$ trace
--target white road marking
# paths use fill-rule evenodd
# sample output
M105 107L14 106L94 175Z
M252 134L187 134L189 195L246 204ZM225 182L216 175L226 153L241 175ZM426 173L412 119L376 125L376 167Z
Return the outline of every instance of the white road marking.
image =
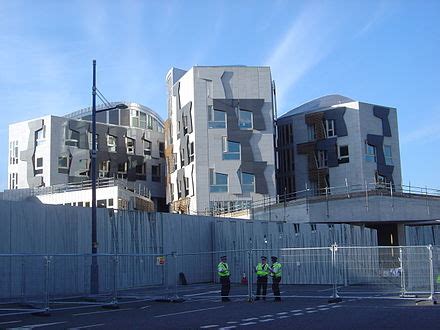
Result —
M271 318L266 318L258 321L261 322L267 322L275 320Z
M339 308L342 306L338 305L335 305L330 308Z
M306 313L314 313L318 311L315 310L310 310L306 311Z
M222 291L220 290L214 290L216 291L201 292L203 293L190 294L182 295L185 297L189 297L198 296L210 294L216 293L220 293Z
M26 329L30 329L43 327L47 327L55 325L67 323L66 321L62 322L57 322L41 324L25 325L22 327L20 328Z
M165 317L169 316L185 314L199 312L209 310L224 308L224 306L218 306L220 307L215 307L200 309L186 311L173 313L168 314L164 314L155 316L153 317L157 318Z
M322 307L320 308L324 307L327 307L329 305L319 305L316 307Z
M144 306L139 309L145 309L151 307L151 305L146 305L148 306Z
M288 318L291 316L279 316L278 319L283 319Z
M106 324L101 323L101 324L88 325L84 326L69 328L69 330L85 329L91 328L104 326Z
M267 315L260 316L260 318L274 317L272 316L274 315L269 314Z
M244 322L250 321L257 320L259 319L255 317L251 317L253 318L242 319L243 323Z
M295 309L297 310L292 310L289 312L295 313L303 311L300 309Z
M204 326L199 327L202 329L206 329L210 328L219 327L219 325L208 325Z
M15 321L10 321L4 322L0 322L0 325L11 324L23 322L21 320L17 320Z
M287 312L278 312L280 313L276 313L276 315L285 315L289 313Z
M245 326L258 324L255 322L248 322L246 323L240 323L241 326Z
M132 310L132 308L127 308L123 309L116 309L112 310L100 311L89 312L73 314L73 316L91 315L95 314L110 313L124 311L128 310Z
M328 310L330 309L326 307L324 308L319 308L319 310L323 311Z
M305 310L312 310L316 308L314 307L308 307L310 308L305 308Z
M218 329L220 330L224 330L233 329L237 327L235 326L227 326L229 327L224 327Z
M296 316L300 316L305 314L302 313L296 313L292 315Z
M229 324L236 324L239 322L235 321L229 321L225 323Z

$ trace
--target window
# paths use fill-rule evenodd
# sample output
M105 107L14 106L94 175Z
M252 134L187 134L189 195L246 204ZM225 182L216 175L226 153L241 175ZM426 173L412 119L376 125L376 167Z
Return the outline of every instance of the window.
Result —
M92 138L92 133L90 132L87 133L88 138L89 150L90 150L94 149L92 147L93 143ZM99 135L97 134L95 135L96 143L96 150L98 150L99 143L98 145L99 138Z
M107 206L106 200L104 199L100 199L102 200L97 200L97 207L100 208L106 208Z
M170 198L172 202L174 199L174 184L171 183L169 187L171 188L169 188L170 190Z
M109 176L110 166L110 162L109 160L105 160L99 163L99 177L107 177Z
M349 152L348 145L342 145L344 146L339 146L338 151L338 163L340 164L344 163L348 163L349 161Z
M210 128L226 128L226 112L217 110L214 110L212 106L208 106L208 108L210 119L208 126Z
M145 175L146 173L146 165L144 162L143 164L137 165L136 168L136 174L139 176Z
M90 202L85 202L85 207L90 207Z
M253 127L253 113L249 111L241 110L239 110L239 128L242 129L252 129Z
M227 192L228 190L228 175L226 174L218 173L211 169L210 172L210 192Z
M223 137L223 148L223 160L239 160L240 158L240 143L229 141L228 142L227 137Z
M114 202L112 198L108 200L108 205L109 207L113 207Z
M298 235L300 232L300 224L294 224L294 229L295 235Z
M191 142L189 145L189 161L192 162L194 161L194 142Z
M151 156L151 151L152 145L151 141L150 141L143 139L143 146L144 152L144 156Z
M377 156L376 147L372 145L368 144L366 144L366 161L369 162L376 162L377 160Z
M160 164L156 165L153 165L152 168L152 181L155 182L160 182L161 180L160 168Z
M391 146L389 145L384 145L383 150L384 151L385 163L387 165L393 165L392 153Z
M68 170L69 166L69 157L67 156L62 156L58 157L58 173L64 173Z
M41 129L35 132L35 138L36 146L40 146L44 144L46 141L46 124L45 126L44 121L43 119L43 124Z
M315 124L309 124L311 125L307 125L308 141L312 141L316 140L316 131Z
M165 146L164 142L159 142L159 156L162 158L164 158L164 152Z
M334 120L324 120L324 123L326 135L327 138L336 136Z
M177 170L177 153L173 153L173 172Z
M11 141L9 144L9 164L18 164L18 141Z
M319 150L317 153L317 167L320 168L326 168L328 165L327 151L323 150Z
M117 137L111 135L107 135L107 143L108 151L111 152L116 152Z
M188 196L189 194L189 178L187 177L184 178L185 186L185 196Z
M69 146L78 147L80 137L80 133L77 131L72 130L66 127L65 130L65 145Z
M37 158L35 162L35 175L39 175L43 174L43 158Z
M252 174L243 172L242 174L241 172L241 185L242 191L243 193L250 192L255 192L255 176Z
M183 126L183 133L184 135L188 134L188 120L189 120L188 116L184 115L182 116Z
M82 202L78 202L78 204L77 204L80 208L81 206L82 208L84 203Z
M18 189L18 173L10 173L9 176L9 189Z
M135 140L131 138L127 137L125 137L126 146L127 152L127 154L135 154Z
M128 178L127 177L127 173L128 163L126 162L122 162L124 163L119 163L118 166L117 178L124 179Z
M89 166L90 160L88 159L79 159L79 169L78 167L79 172L79 176L89 176Z
M317 228L316 224L310 224L311 230L312 233L316 233L317 229Z
M138 127L144 129L153 129L153 118L149 115L143 112L144 111L135 110L131 109L130 112L131 122L131 126L136 127Z

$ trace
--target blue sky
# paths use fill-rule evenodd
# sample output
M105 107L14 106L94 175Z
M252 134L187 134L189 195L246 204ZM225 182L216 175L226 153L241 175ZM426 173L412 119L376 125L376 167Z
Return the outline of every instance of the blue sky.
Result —
M194 65L270 65L277 85L279 115L311 99L336 92L361 101L396 107L398 112L403 181L407 184L440 188L439 164L440 160L440 104L437 100L440 94L440 1L238 1L111 1L38 1L0 0L0 91L3 113L0 117L0 154L5 155L0 162L0 188L7 188L8 124L49 114L62 115L90 105L92 60L96 58L98 66L98 87L109 100L128 100L146 105L166 117L166 97L165 74L171 66L187 69Z

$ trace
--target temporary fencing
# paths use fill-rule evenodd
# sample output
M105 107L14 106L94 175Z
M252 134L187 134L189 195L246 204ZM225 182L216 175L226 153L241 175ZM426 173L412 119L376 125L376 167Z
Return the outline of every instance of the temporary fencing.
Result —
M66 305L101 305L114 306L122 301L149 300L170 301L212 299L220 299L220 287L217 267L221 256L226 256L231 274L231 286L230 298L252 301L255 297L256 281L255 267L264 255L271 265L271 256L276 256L282 265L282 297L324 298L339 299L349 298L384 299L413 299L435 301L435 294L440 293L440 247L429 246L398 246L380 247L340 246L334 245L326 247L230 250L190 253L148 254L57 254L52 255L20 254L0 254L0 309L1 313L30 312L48 312L53 306ZM268 293L272 295L270 279Z

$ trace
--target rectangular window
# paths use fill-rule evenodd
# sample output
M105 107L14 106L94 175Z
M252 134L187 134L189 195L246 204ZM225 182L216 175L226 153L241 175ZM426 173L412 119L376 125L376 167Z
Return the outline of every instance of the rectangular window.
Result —
M189 194L189 178L187 177L184 178L185 186L185 196L188 196Z
M242 192L244 193L251 192L255 192L255 176L252 174L243 172L242 174L241 172L241 184Z
M79 172L79 176L89 176L89 168L90 160L88 159L79 159L79 164L78 168Z
M326 135L327 138L336 136L335 127L335 125L334 120L324 120L324 123Z
M80 133L77 131L72 130L66 127L65 130L65 145L69 146L78 147L80 138Z
M18 189L18 173L10 173L9 176L9 189Z
M135 154L135 140L131 138L125 137L126 146L127 154Z
M160 168L160 164L156 165L152 165L152 181L155 182L161 182Z
M349 161L349 152L348 145L342 145L344 146L339 146L338 151L338 163L340 164L344 163L348 163Z
M97 200L97 208L105 208L107 207L107 203L105 199L100 199L102 200Z
M165 157L164 154L165 146L164 142L159 142L159 157L163 158Z
M384 151L385 163L387 165L393 165L392 152L391 146L389 145L384 145L383 150Z
M37 158L35 162L35 175L39 175L43 174L43 158Z
M210 192L227 192L228 190L228 176L229 175L220 173L214 172L214 170L210 169Z
M317 157L317 167L320 168L326 168L328 165L327 151L325 150L318 150L316 157Z
M174 199L174 184L171 183L169 187L171 188L169 188L170 190L170 198L172 202Z
M106 160L99 163L99 177L107 177L109 176L110 166L110 160Z
M85 202L85 207L90 207L90 202Z
M119 163L118 166L117 178L124 179L128 178L127 177L127 173L128 163L126 162L122 162L124 163Z
M46 126L43 120L43 124L41 129L35 132L35 138L36 146L40 146L44 144L46 141Z
M69 165L69 157L67 156L61 156L59 157L58 158L58 173L64 173L67 169L68 171Z
M76 204L80 207L83 207L83 202L78 202L78 204Z
M143 164L137 165L136 168L136 174L139 175L145 175L146 173L146 165L144 162Z
M112 198L108 200L108 205L109 207L113 207L114 203L114 202Z
M177 170L177 153L173 153L173 172Z
M241 110L239 110L239 128L242 129L252 129L253 127L253 113L249 111Z
M11 141L9 145L9 164L13 165L14 164L18 164L18 141Z
M311 125L307 125L308 141L315 141L316 139L316 129L315 124L309 124Z
M111 152L116 152L117 138L117 137L111 135L107 135L107 143L108 151Z
M223 137L222 145L223 151L223 160L239 160L240 158L240 143L229 141L228 142L227 137Z
M208 106L208 110L210 113L210 120L208 124L209 129L210 128L226 128L226 112L213 109L213 107L212 106Z
M151 141L150 141L143 139L143 146L144 152L144 156L151 156L152 149L152 145Z
M92 133L90 132L88 132L87 135L88 139L89 149L90 150L94 149L92 147L93 143L92 138ZM96 148L97 151L99 146L98 142L99 140L99 136L97 133L95 136Z
M192 162L194 161L194 142L191 142L189 145L189 161Z
M376 162L377 160L377 156L376 147L372 145L368 144L366 144L366 161L369 162Z

